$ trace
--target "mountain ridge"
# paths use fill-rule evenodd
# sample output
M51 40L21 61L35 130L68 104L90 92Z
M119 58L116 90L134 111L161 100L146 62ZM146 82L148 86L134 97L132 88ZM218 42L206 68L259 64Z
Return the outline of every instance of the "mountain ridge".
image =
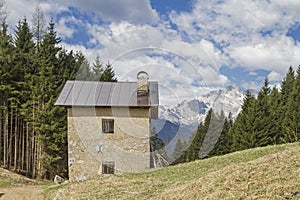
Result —
M202 95L194 99L184 100L176 105L171 106L161 105L159 107L159 119L169 121L175 124L181 124L189 126L193 126L198 125L202 121L203 121L205 117L208 110L212 108L216 113L220 113L222 109L227 117L230 111L234 119L238 114L241 110L241 106L243 102L244 92L237 86L228 86L228 87L220 89L213 90L204 95Z

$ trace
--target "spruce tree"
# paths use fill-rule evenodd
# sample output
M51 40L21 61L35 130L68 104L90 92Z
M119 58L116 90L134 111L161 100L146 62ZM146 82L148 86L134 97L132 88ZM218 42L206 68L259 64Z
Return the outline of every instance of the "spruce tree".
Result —
M293 89L289 97L287 104L287 110L283 124L284 133L283 140L285 142L293 142L300 141L300 90L300 66L299 66L297 71L297 75L295 80L294 82Z
M103 62L101 61L99 56L97 56L94 63L93 64L92 68L93 80L97 81L101 80L101 77L104 71L103 64Z
M14 53L13 55L14 49L11 37L8 33L7 28L7 24L3 22L0 29L0 67L0 106L0 165L4 166L5 168L9 168L8 156L9 148L9 130L8 128L10 124L9 117L9 113L10 109L9 104L9 100L11 97L13 89L14 91L13 81L15 72L16 72L12 66L15 64L13 63L14 57Z
M270 116L269 118L273 121L269 122L271 123L271 127L269 129L271 144L277 144L281 143L282 133L282 131L281 126L282 126L280 109L281 107L281 95L276 86L275 87L274 86L270 95L269 101L270 105Z
M48 178L52 179L57 173L62 174L66 172L67 164L67 153L66 148L67 144L66 119L66 109L54 106L55 101L58 95L58 91L57 88L61 88L65 80L60 80L60 73L66 68L60 64L58 55L61 50L57 45L60 41L56 34L52 20L49 24L48 31L41 42L39 54L39 63L40 67L37 76L34 77L36 84L33 89L33 94L37 97L36 99L38 110L36 115L37 119L35 123L39 144L41 146L40 159L42 168L39 169L39 176L42 178Z
M38 175L42 178L46 178L51 179L56 173L67 177L67 113L65 108L54 106L54 103L66 80L76 78L76 74L81 64L78 59L79 53L68 52L57 46L60 40L56 35L53 21L49 25L48 31L44 36L37 51L33 36L30 30L26 18L18 23L14 37L11 37L8 33L6 24L2 23L0 29L0 121L0 165L13 170L24 173L29 177L34 178Z
M191 135L189 140L189 144L186 149L178 160L185 162L188 162L193 161L199 158L198 155L200 149L202 138L203 137L205 136L204 130L204 126L202 122L197 126L197 128Z
M171 158L173 166L174 164L178 164L183 162L182 157L184 150L185 146L183 141L182 143L182 140L180 136L180 134L179 132L176 136L176 142Z
M267 77L266 77L263 85L260 91L259 91L256 103L256 111L255 116L256 114L255 120L253 125L256 133L255 141L256 145L254 146L264 146L272 144L271 141L276 137L276 133L272 129L275 125L275 121L272 117L271 112L270 97L269 97L271 90L269 86L269 82Z
M77 72L76 76L76 80L80 80L89 81L94 80L94 77L91 71L89 63L86 58L82 55L79 54L78 57L78 63L80 63L80 66Z
M38 6L40 5L36 6L35 11L33 14L32 18L32 22L33 28L32 26L33 34L34 38L36 39L36 43L37 51L39 51L39 49L40 43L42 39L44 34L46 33L45 24L46 24L44 14L40 6Z
M18 50L22 51L24 53L29 53L34 50L34 47L35 45L32 39L33 37L32 33L31 32L26 18L24 18L23 21L21 21L18 23L17 30L15 38L15 44Z
M210 136L206 136L210 126L212 115L214 115L213 111L211 108L207 113L204 122L205 123L201 122L200 123L195 131L191 136L189 144L187 148L183 153L179 159L180 161L184 162L188 162L196 160L200 158L204 158L204 157L208 156L206 151L204 152L207 148L205 148L209 145L208 142L209 140L206 139L206 144L203 143L205 139L205 137L210 138Z
M279 115L280 129L281 136L280 138L280 142L287 142L287 138L286 137L288 134L288 130L287 126L288 126L289 117L290 113L287 112L288 108L288 104L290 100L289 100L293 90L295 79L295 73L292 67L290 66L288 71L286 75L281 84L280 99Z
M16 77L16 84L21 94L19 98L21 99L20 106L17 106L24 120L24 127L27 127L22 131L25 132L26 130L26 139L23 140L24 146L23 148L25 152L23 154L26 158L25 165L26 175L30 177L35 178L36 173L39 160L38 153L37 138L35 130L34 123L36 119L36 108L33 103L34 101L34 97L31 92L32 88L32 77L37 73L38 69L37 57L35 54L35 44L33 41L33 37L26 19L25 17L23 20L18 23L17 28L15 35L14 45L16 50L15 55L15 67L18 71L18 77Z
M109 82L117 82L117 78L116 77L113 69L111 64L109 62L108 64L107 62L106 67L103 72L101 76L100 81Z
M288 71L286 75L281 84L281 102L283 107L287 102L291 93L292 93L294 83L295 79L295 73L292 67L290 66ZM285 108L282 112L283 115L286 110Z
M214 113L212 109L211 110L210 116L209 118L209 122L206 123L208 124L203 124L207 127L206 131L205 136L202 141L199 151L198 155L200 159L209 157L214 154L213 150L216 146L219 139L221 135L225 119L224 112L222 111L220 116Z
M232 141L232 137L230 134L230 130L233 122L232 121L232 115L230 112L228 118L225 117L224 114L221 113L220 117L221 123L223 122L223 126L222 131L218 140L218 141L209 155L212 156L219 155L223 155L231 152Z
M256 119L256 101L254 97L248 89L247 91L244 98L242 106L242 110L239 114L233 126L230 131L231 136L232 134L233 141L232 145L233 151L237 151L252 148L257 146L255 138L256 138L257 133L253 125Z

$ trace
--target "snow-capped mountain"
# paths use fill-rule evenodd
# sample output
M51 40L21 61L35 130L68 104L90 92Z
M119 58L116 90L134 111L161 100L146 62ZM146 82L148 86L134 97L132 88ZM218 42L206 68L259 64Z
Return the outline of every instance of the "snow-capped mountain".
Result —
M166 120L171 122L177 124L188 126L194 126L198 124L203 121L207 112L212 107L214 111L219 113L222 109L227 117L230 111L235 118L240 111L243 100L244 95L238 86L230 86L223 89L219 89L212 91L205 95L201 96L196 99L189 100L185 100L178 104L173 106L167 106L161 105L159 108L159 119Z
M176 143L179 138L184 141L188 144L191 140L191 136L199 124L200 122L204 121L206 115L209 109L211 108L216 112L220 113L222 109L227 117L230 111L235 119L241 110L241 105L242 105L245 92L241 91L239 87L235 86L230 86L226 88L211 90L206 94L194 99L189 100L185 100L181 102L176 105L171 106L161 105L159 108L159 119L151 121L152 128L156 131L156 136L164 142L166 146L166 152L172 155ZM253 91L253 94L256 95L257 91Z

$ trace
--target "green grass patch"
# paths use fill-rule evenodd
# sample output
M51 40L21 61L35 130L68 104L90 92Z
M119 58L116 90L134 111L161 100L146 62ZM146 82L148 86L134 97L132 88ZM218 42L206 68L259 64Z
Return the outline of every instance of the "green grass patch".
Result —
M0 188L4 188L9 187L13 184L13 179L2 177L0 177Z

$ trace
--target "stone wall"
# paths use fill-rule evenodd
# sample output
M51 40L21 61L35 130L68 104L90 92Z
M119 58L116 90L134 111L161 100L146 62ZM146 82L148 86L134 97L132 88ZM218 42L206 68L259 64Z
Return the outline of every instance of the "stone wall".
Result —
M102 174L102 162L115 162L115 173L134 172L140 172L150 168L150 143L149 139L150 135L150 108L129 108L125 107L111 108L79 107L68 108L68 145L69 167L69 177L71 181L76 180L83 180L96 177ZM102 119L114 119L114 133L102 133Z

